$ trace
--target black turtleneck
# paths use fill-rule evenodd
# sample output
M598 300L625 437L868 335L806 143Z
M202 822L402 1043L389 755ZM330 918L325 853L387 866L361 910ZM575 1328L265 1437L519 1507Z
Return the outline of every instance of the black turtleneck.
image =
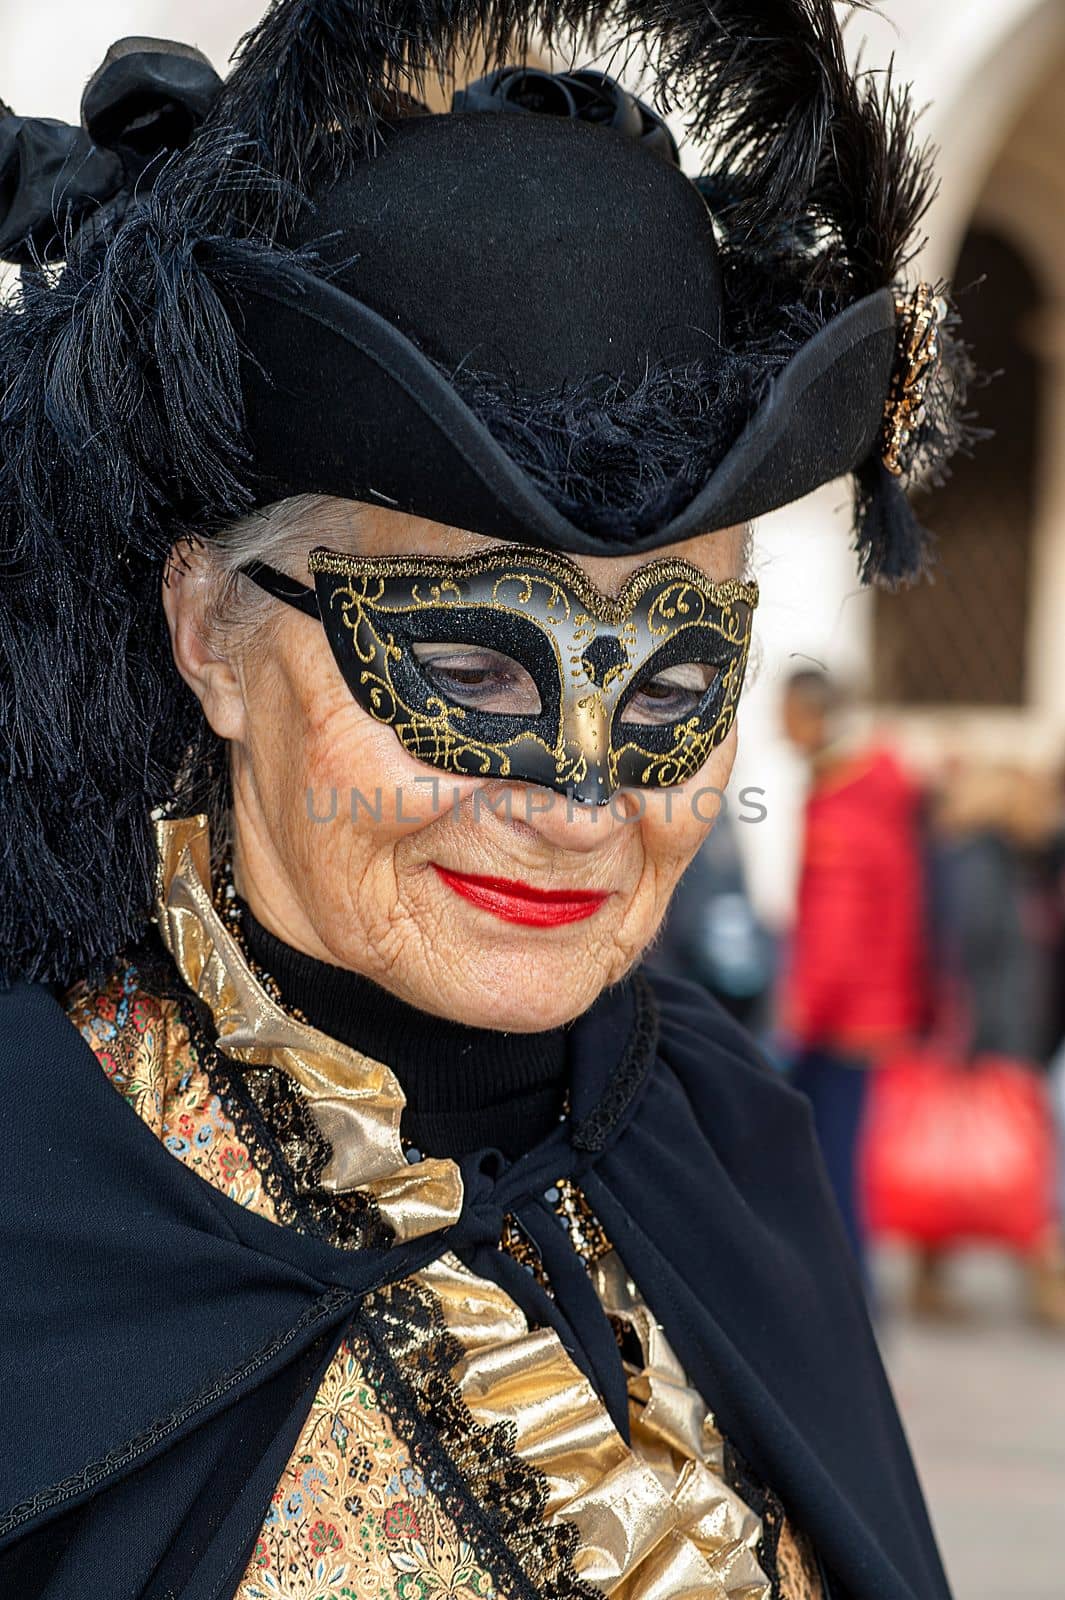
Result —
M419 1011L361 975L318 961L289 947L260 924L242 904L242 931L253 960L274 978L284 1002L302 1012L311 1026L389 1066L398 1078L408 1102L402 1118L402 1134L427 1156L456 1157L485 1147L496 1147L513 1160L547 1136L562 1115L567 1077L566 1035L564 1029L528 1034L473 1028Z

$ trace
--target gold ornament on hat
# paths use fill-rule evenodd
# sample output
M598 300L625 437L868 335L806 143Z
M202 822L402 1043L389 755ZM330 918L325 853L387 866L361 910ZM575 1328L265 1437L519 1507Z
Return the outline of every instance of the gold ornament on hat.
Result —
M881 453L884 466L893 476L903 476L912 463L927 415L925 402L929 386L939 368L941 357L940 327L946 315L946 303L930 283L921 282L910 294L896 294L897 334L896 361L885 406Z

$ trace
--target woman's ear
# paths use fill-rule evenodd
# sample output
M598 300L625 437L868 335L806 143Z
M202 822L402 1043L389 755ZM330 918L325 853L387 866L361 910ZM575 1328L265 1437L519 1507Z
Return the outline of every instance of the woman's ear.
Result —
M246 714L241 678L234 664L219 654L209 641L209 631L206 620L211 577L207 558L201 546L181 545L172 549L164 572L162 598L176 668L198 698L208 722L215 733L228 740L242 741L244 735Z

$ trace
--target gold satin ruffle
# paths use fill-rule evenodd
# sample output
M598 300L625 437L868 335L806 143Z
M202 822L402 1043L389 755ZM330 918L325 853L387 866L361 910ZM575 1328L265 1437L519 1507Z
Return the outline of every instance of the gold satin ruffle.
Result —
M258 985L238 946L214 909L210 888L210 855L207 818L200 817L156 822L157 867L156 906L160 933L186 984L211 1010L219 1046L227 1057L246 1064L282 1067L301 1087L333 1153L320 1181L331 1192L358 1190L371 1196L399 1243L450 1226L462 1212L463 1188L458 1166L449 1160L425 1159L413 1164L406 1162L398 1134L405 1098L397 1079L387 1066L286 1015Z
M759 1519L721 1479L722 1438L629 1280L615 1251L592 1268L604 1309L629 1321L642 1343L647 1365L629 1378L633 1448L626 1445L589 1382L571 1361L553 1329L530 1329L524 1316L501 1288L470 1273L453 1255L446 1254L416 1275L438 1300L445 1324L465 1351L451 1377L478 1424L510 1424L518 1457L541 1472L547 1484L547 1517L577 1525L581 1544L572 1561L578 1577L618 1600L767 1600L769 1589L755 1552L762 1531Z

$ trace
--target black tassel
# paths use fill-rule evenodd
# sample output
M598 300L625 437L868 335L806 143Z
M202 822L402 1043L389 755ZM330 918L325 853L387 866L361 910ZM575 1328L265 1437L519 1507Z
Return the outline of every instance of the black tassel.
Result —
M934 553L934 537L919 521L901 481L890 473L878 456L872 456L855 472L855 543L862 582L891 590L909 586L931 573Z

